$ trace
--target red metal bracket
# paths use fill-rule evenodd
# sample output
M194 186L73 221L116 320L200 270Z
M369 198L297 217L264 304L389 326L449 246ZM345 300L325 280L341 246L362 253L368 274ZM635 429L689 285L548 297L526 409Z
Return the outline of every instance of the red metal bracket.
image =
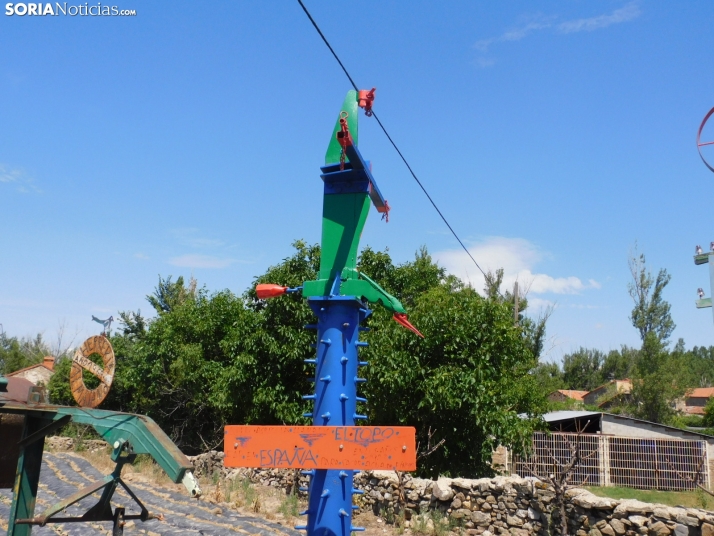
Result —
M365 109L365 116L373 116L372 107L375 97L376 88L372 88L371 90L360 90L358 93L358 106Z

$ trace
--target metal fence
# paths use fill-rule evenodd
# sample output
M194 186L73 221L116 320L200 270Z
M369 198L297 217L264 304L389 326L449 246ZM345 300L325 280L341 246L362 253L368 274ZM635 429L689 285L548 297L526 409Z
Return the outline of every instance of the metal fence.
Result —
M690 441L686 440L631 438L590 434L558 433L547 434L536 432L533 437L533 451L528 458L513 457L512 467L515 473L524 476L537 476L547 474L560 474L571 459L573 446L579 447L582 460L572 471L569 482L574 485L608 486L612 485L642 489L675 490L690 490L696 488L696 481L708 488L709 484L709 464L706 441Z

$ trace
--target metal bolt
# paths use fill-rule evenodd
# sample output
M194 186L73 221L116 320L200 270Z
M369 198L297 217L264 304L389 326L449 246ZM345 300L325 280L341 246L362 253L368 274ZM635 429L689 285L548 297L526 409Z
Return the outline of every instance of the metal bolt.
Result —
M342 451L344 447L342 444L341 445L340 443L339 450Z
M120 447L121 443L117 440L116 442L115 440L113 447L115 448L113 449L118 449Z
M238 448L239 444L237 442L235 443L234 444L234 448Z
M402 447L402 450L404 453L407 449L406 445L405 445Z

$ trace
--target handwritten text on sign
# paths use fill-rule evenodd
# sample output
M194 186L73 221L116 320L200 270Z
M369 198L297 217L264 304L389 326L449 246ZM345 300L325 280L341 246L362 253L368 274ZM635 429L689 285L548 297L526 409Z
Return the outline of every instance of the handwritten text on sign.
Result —
M226 467L241 467L341 469L378 469L412 471L416 469L415 429L411 427L389 427L355 426L338 427L322 426L252 426L230 425L225 427L224 449L225 453L224 463Z

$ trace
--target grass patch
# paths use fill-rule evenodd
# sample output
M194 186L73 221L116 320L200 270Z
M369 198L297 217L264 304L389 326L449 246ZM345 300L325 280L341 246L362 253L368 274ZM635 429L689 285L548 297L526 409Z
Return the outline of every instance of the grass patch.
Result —
M286 496L281 502L278 511L287 519L294 517L298 517L299 511L299 503L297 495L292 494Z
M714 498L710 497L701 490L676 492L677 491L640 490L631 488L619 487L614 487L587 487L586 489L597 496L615 499L635 499L643 502L664 504L670 506L682 506L694 508L708 508L714 505Z

